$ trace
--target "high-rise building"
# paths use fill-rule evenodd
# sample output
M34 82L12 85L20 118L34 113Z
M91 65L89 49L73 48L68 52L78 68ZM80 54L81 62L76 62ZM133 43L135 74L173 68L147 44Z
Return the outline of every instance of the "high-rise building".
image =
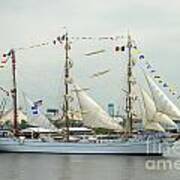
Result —
M113 103L109 103L108 106L108 112L111 117L114 117L115 115L115 105Z

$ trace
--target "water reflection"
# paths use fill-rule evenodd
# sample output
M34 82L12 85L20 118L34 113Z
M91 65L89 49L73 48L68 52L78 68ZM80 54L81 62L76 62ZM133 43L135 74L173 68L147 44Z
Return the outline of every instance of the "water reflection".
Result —
M121 156L101 156L69 155L59 155L25 154L0 154L0 179L5 180L85 180L135 180L133 179L144 180L168 180L172 177L174 180L179 179L180 172L176 170L158 170L150 171L145 168L145 164L146 160L158 160L158 157L143 157Z

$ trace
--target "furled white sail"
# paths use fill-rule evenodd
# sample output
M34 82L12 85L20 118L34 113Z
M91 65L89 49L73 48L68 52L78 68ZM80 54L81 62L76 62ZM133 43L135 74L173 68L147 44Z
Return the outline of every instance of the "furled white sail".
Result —
M87 95L83 89L82 89L77 85L75 85L75 89L78 99L82 113L83 121L84 125L89 126L87 127L98 128L98 127L103 128L110 129L122 131L123 129L120 125L109 116L94 100Z
M144 103L145 111L146 115L144 125L145 123L145 129L159 131L164 131L164 128L160 125L166 126L170 126L176 128L177 128L177 126L172 119L167 116L167 115L157 111L155 104L151 98L146 91L142 89L142 94Z
M153 80L153 79L146 75L145 76L146 78L150 89L152 94L153 99L155 103L156 107L158 111L159 112L160 112L169 116L173 118L180 118L180 111L177 107L164 93L157 85Z

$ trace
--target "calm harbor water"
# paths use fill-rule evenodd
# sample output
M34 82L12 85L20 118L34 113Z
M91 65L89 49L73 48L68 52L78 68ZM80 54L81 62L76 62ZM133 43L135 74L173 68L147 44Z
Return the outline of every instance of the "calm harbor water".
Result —
M158 161L159 159L168 160L174 162L178 159L174 157L169 158L151 157L144 157L122 156L93 155L89 156L85 155L57 155L35 154L10 154L2 153L0 156L0 180L171 180L179 180L180 176L180 172L175 168L163 170L165 169L147 170L146 165L147 160L151 160Z

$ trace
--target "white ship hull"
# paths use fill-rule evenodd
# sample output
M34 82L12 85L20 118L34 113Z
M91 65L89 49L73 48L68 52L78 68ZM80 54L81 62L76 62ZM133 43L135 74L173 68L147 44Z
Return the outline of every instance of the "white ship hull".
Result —
M3 140L0 139L0 152L24 153L41 153L62 154L110 154L131 155L163 155L167 148L167 144L161 144L157 142L149 143L146 142L148 141L140 141L114 142L92 143L71 143L49 142L44 142L36 140L26 140L22 142L8 138L7 138Z

